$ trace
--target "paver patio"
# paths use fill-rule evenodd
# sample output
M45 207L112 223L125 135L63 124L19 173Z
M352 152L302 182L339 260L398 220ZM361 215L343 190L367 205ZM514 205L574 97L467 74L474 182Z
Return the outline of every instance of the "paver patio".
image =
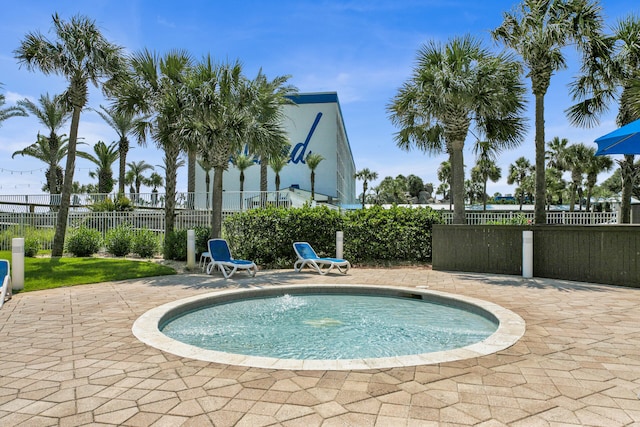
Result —
M228 280L199 273L65 288L18 294L0 310L0 426L42 426L113 425L136 426L305 426L554 425L640 426L640 289L541 279L523 279L519 277L440 272L422 268L378 269L353 268L348 276L261 270L254 279L240 273ZM435 365L360 371L288 371L233 366L181 358L142 344L131 334L132 323L147 310L172 300L222 289L307 283L331 283L388 285L408 287L426 286L430 289L480 298L502 305L523 317L527 324L525 336L509 349L487 356Z

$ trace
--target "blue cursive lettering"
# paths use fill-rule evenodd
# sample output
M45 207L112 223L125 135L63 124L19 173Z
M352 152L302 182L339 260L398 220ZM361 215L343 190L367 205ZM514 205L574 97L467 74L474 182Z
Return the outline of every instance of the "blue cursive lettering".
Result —
M304 142L300 142L295 145L291 152L289 162L296 164L301 163L305 164L305 153L309 144L311 138L322 116L320 111L316 116L316 117Z

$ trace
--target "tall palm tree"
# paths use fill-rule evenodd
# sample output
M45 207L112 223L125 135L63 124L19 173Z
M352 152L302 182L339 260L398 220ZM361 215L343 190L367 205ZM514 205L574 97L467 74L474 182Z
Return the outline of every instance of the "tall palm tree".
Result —
M113 141L108 147L103 141L98 141L93 147L95 155L88 153L78 151L77 156L90 161L97 166L97 170L89 174L93 178L98 177L98 182L97 188L99 194L108 194L113 190L114 182L113 177L112 164L119 158L118 143Z
M281 184L280 173L287 164L290 158L289 153L289 149L283 151L279 156L272 157L269 163L271 168L275 175L276 204L279 205L280 201L280 186Z
M206 210L210 209L210 205L211 201L210 194L211 188L210 173L213 168L213 165L209 158L208 152L203 152L202 157L198 159L198 163L205 173L205 184L206 206Z
M579 102L566 111L571 122L580 126L589 127L597 124L602 113L607 111L611 103L618 101L617 125L622 126L640 118L640 61L640 16L629 15L618 22L613 28L613 36L603 37L601 41L604 48L594 51L583 64L582 73L572 85L572 96ZM635 167L633 155L625 155L623 160L618 162L622 176L622 188L621 223L630 223L631 204L630 204L637 168Z
M68 151L67 138L60 138L60 143L53 152L50 142L50 138L40 135L38 135L35 143L21 150L17 151L12 154L12 158L18 155L33 157L49 165L45 172L45 176L47 184L47 190L53 195L60 194L62 188L63 178L63 172L59 164L66 156Z
M579 211L582 207L582 190L583 176L590 158L594 156L596 153L589 150L591 149L583 144L574 144L566 148L564 159L563 160L566 170L570 171L571 175L571 185L570 189L571 193L570 200L570 211L573 212L577 193L579 199Z
M164 180L162 176L155 171L145 180L145 184L152 187L152 205L155 206L158 204L158 187L164 186Z
M319 164L325 158L321 154L317 153L310 153L305 157L305 162L310 170L311 172L310 176L311 186L311 200L314 201L315 199L315 170Z
M561 172L564 171L564 166L562 160L564 158L565 154L569 141L567 138L562 138L555 136L551 141L547 142L548 149L545 153L546 165L547 168L552 168L556 169Z
M240 178L240 210L244 209L243 208L243 198L245 175L245 170L254 165L254 160L252 156L249 156L243 153L239 153L233 157L233 162L236 167L240 173L239 180Z
M519 199L520 209L521 211L524 201L524 197L526 193L525 186L526 178L534 172L535 167L532 166L529 160L524 157L519 157L515 162L509 166L509 174L507 178L507 183L510 185L517 184L516 193Z
M496 182L501 178L502 174L501 168L496 165L498 151L496 146L488 141L478 141L474 147L474 152L477 156L475 169L476 168L477 177L482 185L482 191L483 211L486 211L487 195L486 189L488 180Z
M211 225L211 238L217 238L221 236L223 173L227 169L232 153L241 151L251 128L255 124L251 109L256 100L256 93L252 89L250 83L242 74L242 67L239 61L215 65L209 55L195 66L189 75L182 101L183 105L181 119L182 135L185 139L199 144L199 152L201 156L206 153L213 166L214 174Z
M125 187L126 159L130 146L128 136L132 134L136 135L139 141L143 144L142 134L144 131L144 120L147 118L140 118L129 112L120 111L113 106L108 108L101 105L101 110L96 110L99 116L117 133L118 137L119 166L118 183L118 192L124 195Z
M365 207L365 199L366 193L368 189L368 184L369 182L378 178L378 173L370 171L367 167L355 173L354 178L359 179L363 181L362 205L363 210Z
M276 77L270 81L260 69L257 75L251 84L258 97L253 106L256 125L249 137L249 151L260 159L260 191L265 195L268 187L267 178L268 166L273 157L277 157L289 144L287 134L282 125L284 116L282 106L287 105L292 105L291 95L297 95L298 89L294 86L286 84L292 76L286 75Z
M591 206L591 197L593 189L596 184L598 175L603 172L608 172L612 169L613 165L612 159L606 156L595 156L596 148L589 147L590 156L589 156L587 164L585 168L587 193L586 200L586 210L589 211Z
M39 105L27 99L17 101L19 105L31 114L37 118L39 122L47 128L48 136L38 136L38 138L45 138L49 146L47 152L53 155L48 162L49 166L47 173L47 186L50 194L59 194L61 188L62 180L58 181L57 173L50 173L50 171L57 171L59 162L63 159L58 156L62 136L57 133L65 124L69 119L71 115L63 99L59 96L50 97L48 93L39 97Z
M39 32L28 33L15 53L19 63L31 71L39 70L45 74L56 74L64 76L70 84L63 96L72 112L65 172L62 191L60 209L58 213L52 249L52 257L59 257L63 254L65 235L74 173L79 122L81 113L88 101L88 83L99 85L101 81L119 75L124 69L124 61L122 55L122 48L111 43L104 38L94 21L80 15L72 17L70 21L63 21L57 14L53 14L53 22L56 39L51 41Z
M177 124L184 111L180 96L183 90L187 72L193 63L187 51L179 50L170 51L162 57L146 49L133 55L130 59L130 78L118 82L114 89L115 105L118 111L147 118L141 124L140 141L144 142L148 134L164 152L165 188L165 237L174 231L175 217L177 171L180 164L180 155L184 144Z
M544 121L544 100L553 74L566 67L565 58L562 51L565 46L574 45L587 57L591 51L588 44L601 39L603 20L600 7L597 0L522 0L514 11L504 13L502 24L492 32L492 37L515 51L521 57L531 79L532 91L535 98L535 209L534 217L536 224L546 224L545 197L545 144Z
M4 94L0 94L0 127L2 124L2 122L12 117L16 117L21 116L23 117L27 115L23 108L20 106L3 107L6 102L6 98ZM0 88L2 88L2 84L0 82Z
M520 79L520 67L510 56L502 54L495 55L481 46L480 41L470 36L452 38L445 46L434 41L419 49L417 63L412 76L399 90L388 109L393 123L401 129L395 136L397 146L407 150L414 146L428 153L438 153L446 151L449 155L452 171L452 183L454 210L454 224L466 224L464 200L464 162L463 155L464 143L472 125L493 144L505 148L513 148L521 142L525 128L522 116L524 109L524 87Z
M144 172L150 170L154 170L154 167L143 160L138 162L128 162L127 165L129 169L126 174L127 178L125 179L129 182L134 186L136 195L140 194L141 187L148 179L148 177L144 176Z

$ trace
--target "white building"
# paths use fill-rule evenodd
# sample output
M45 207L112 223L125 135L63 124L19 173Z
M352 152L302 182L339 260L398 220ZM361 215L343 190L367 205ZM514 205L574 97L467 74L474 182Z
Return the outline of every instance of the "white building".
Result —
M324 93L305 93L290 97L296 104L284 106L285 121L283 125L287 132L291 143L290 160L280 173L280 189L283 193L290 188L303 190L295 193L302 194L311 190L310 170L304 160L309 153L319 153L324 158L315 170L315 200L328 202L336 205L357 203L354 174L356 170L346 131L337 93L333 92ZM260 189L259 165L256 160L255 165L245 170L244 190L248 195ZM223 187L225 192L237 192L240 188L239 172L231 163L223 178ZM198 167L196 174L196 193L205 193L205 171ZM268 191L275 191L275 173L268 167ZM202 207L204 200L198 200L197 205ZM211 173L211 186L213 179L213 173Z

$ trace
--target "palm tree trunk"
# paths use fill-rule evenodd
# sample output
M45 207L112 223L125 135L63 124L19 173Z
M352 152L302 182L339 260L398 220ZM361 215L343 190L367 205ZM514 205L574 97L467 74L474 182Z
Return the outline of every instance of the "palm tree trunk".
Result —
M462 144L457 144L461 147L451 148L450 156L452 175L452 183L453 205L454 210L453 215L453 224L466 224L464 197L464 170L463 149Z
M367 182L365 180L363 183L363 187L362 204L362 209L366 208L365 207L365 198L366 192L368 188Z
M625 155L624 160L621 164L622 188L622 195L620 217L620 223L625 224L630 224L630 218L631 208L630 204L633 188L634 155Z
M483 212L486 212L487 200L487 195L486 191L487 183L487 178L485 178L483 184Z
M545 197L546 188L545 171L545 154L544 105L544 94L535 93L535 125L536 129L535 134L535 193L534 220L535 224L546 224Z
M125 183L126 161L126 157L128 153L128 149L129 149L127 140L123 138L119 142L119 165L118 188L118 193L124 196L125 190Z
M260 160L260 188L261 196L260 194L261 203L261 207L265 207L267 201L268 181L267 182L268 174L268 162L263 156Z
M314 201L315 197L315 173L312 169L310 178L311 182L311 201Z
M211 238L221 238L222 209L222 199L223 177L224 168L220 166L214 167L213 190L211 225Z
M189 149L188 152L188 159L187 166L188 170L187 207L189 209L194 209L195 203L195 197L196 173L197 153L195 149Z
M53 257L61 257L63 253L70 201L70 197L72 190L73 177L75 169L75 163L77 139L79 123L82 106L74 105L71 122L69 139L68 144L68 150L60 204L60 209L57 215L57 219L51 255Z
M240 209L242 212L243 208L243 200L244 182L245 178L244 173L245 172L241 171L240 176Z
M210 209L211 204L210 195L210 172L208 169L206 172L205 179L205 183L206 189L205 187L206 201L206 210Z
M180 151L169 144L165 148L165 164L166 172L165 180L166 184L165 188L166 192L165 197L165 237L174 232L175 222L176 187L177 175L177 164Z

